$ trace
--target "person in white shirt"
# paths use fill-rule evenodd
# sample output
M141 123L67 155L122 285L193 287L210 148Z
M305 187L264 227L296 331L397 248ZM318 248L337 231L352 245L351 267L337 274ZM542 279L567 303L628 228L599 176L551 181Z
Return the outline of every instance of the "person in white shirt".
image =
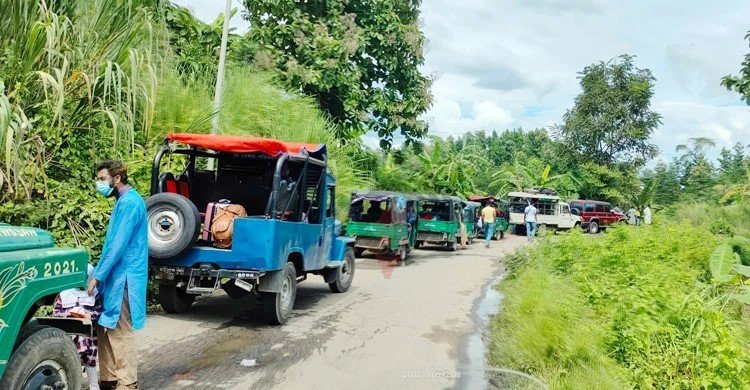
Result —
M526 226L527 238L528 241L532 241L536 231L537 220L536 215L537 217L537 208L531 204L530 200L527 206L524 211L524 222Z
M643 216L644 222L646 225L650 225L652 222L652 212L649 205L646 205L646 206L643 211Z

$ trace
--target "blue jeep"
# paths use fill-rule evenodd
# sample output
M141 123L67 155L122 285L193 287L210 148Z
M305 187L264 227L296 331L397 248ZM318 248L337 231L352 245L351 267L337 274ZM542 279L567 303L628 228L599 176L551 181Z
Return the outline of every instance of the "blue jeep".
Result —
M273 324L282 324L288 321L294 305L297 285L310 274L321 275L334 293L346 292L351 285L355 269L353 239L340 235L340 222L335 220L335 179L327 169L326 145L299 144L261 138L194 134L169 134L164 146L155 157L152 168L151 195L147 201L149 229L149 251L151 272L159 283L159 301L165 312L178 313L189 310L196 296L210 294L220 288L233 298L253 294L262 300L266 319ZM234 218L231 247L216 244L211 238L212 211L219 203L243 206L247 216Z

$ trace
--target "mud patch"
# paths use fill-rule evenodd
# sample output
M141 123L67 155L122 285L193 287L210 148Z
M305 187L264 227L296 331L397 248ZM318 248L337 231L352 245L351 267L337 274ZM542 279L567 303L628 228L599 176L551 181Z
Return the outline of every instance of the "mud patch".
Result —
M204 369L214 367L227 361L231 357L248 348L257 343L258 337L257 333L246 329L238 329L238 331L224 334L220 338L216 340L214 344L209 345L193 363L193 369Z

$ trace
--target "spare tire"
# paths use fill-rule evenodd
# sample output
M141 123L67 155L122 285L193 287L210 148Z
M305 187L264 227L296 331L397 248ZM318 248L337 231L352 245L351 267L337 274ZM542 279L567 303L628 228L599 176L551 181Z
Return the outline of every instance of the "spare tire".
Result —
M166 259L182 255L192 248L200 231L200 215L196 206L186 197L172 193L159 193L148 198L146 202L147 210L149 256L158 259Z

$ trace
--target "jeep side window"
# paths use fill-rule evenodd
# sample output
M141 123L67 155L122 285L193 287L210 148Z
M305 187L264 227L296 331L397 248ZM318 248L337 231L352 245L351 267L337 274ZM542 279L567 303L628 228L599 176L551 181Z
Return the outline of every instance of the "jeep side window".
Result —
M595 206L593 203L585 203L584 206L584 211L587 212L594 212Z
M302 211L305 215L309 223L314 224L320 224L322 216L321 207L323 206L322 197L324 191L323 184L324 168L319 166L310 164L308 167L304 180L304 187L302 195L303 200L302 205Z
M328 187L326 214L326 217L333 217L335 214L335 187L331 186Z
M570 209L568 205L562 205L562 213L564 214L568 214L570 213Z
M598 204L596 206L596 212L605 212L605 208L604 205Z
M611 212L612 210L612 206L610 204L606 204L604 205L605 211L606 212Z

